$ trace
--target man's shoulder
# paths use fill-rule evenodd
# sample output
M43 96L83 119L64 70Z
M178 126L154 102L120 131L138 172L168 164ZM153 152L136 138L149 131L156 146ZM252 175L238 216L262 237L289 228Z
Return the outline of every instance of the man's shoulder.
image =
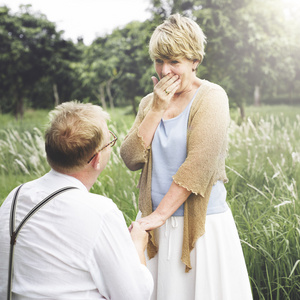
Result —
M112 209L113 209L117 208L116 204L110 198L97 194L89 192L88 191L88 196L87 198L88 202L97 206L99 206L103 208Z
M97 216L115 212L119 210L116 205L111 199L101 195L89 192L86 193L82 191L79 191L79 193L82 193L82 197L80 197L80 206L83 206L83 209L90 210L92 214L99 215Z

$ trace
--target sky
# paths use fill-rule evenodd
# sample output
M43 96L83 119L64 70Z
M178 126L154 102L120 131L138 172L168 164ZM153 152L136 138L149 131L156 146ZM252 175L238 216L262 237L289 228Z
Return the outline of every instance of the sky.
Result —
M57 24L57 30L65 30L64 39L72 39L75 43L78 37L83 37L85 45L89 45L98 36L103 36L110 33L117 27L121 27L132 21L144 21L150 17L150 13L146 11L149 6L150 0L0 0L0 6L6 6L10 8L12 13L16 13L19 9L19 5L24 4L31 4L34 12L38 11L46 15L48 20Z

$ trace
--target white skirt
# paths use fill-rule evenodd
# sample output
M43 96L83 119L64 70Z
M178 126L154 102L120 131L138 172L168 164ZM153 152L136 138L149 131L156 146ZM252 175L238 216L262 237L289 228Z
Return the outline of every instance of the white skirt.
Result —
M147 266L153 275L154 283L154 291L151 300L248 300L252 299L252 295L247 271L241 246L236 226L230 208L225 213L206 215L206 231L204 235L200 237L191 253L191 261L192 269L187 273L185 273L185 265L181 262L181 258L183 235L183 217L170 217L164 225L156 230L156 236L159 247L157 255L149 261L147 254Z

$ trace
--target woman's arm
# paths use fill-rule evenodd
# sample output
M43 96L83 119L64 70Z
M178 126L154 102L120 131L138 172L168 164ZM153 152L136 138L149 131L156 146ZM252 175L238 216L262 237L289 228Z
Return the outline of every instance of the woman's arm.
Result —
M139 110L133 125L123 142L120 149L120 155L128 168L133 171L141 169L146 161L149 154L149 148L151 144L157 127L163 115L163 114L175 92L180 82L177 75L169 74L159 81L154 77L152 77L154 85L154 93L145 97L140 103ZM168 87L169 95L164 91Z
M191 192L184 188L178 185L173 181L169 190L163 198L155 211L148 216L140 219L138 221L141 225L144 230L152 230L159 227L163 225L170 216L172 216L175 211L184 203L191 193Z
M153 95L149 94L140 101L138 112L134 122L131 128L125 137L121 145L120 150L120 155L126 165L131 171L135 171L141 169L146 162L147 162L149 153L149 149L146 147L142 137L138 133L138 129L145 116L145 111L147 111L148 107L151 103Z
M170 101L174 95L180 83L180 80L178 76L170 73L163 78L159 81L156 77L152 77L154 88L152 107L151 108L140 125L138 131L139 136L141 136L145 144L146 148L150 146L152 142L155 132L161 120L166 109L168 108ZM168 93L165 92L168 91Z
M155 132L161 120L163 113L164 112L157 112L150 109L149 111L140 125L138 129L138 135L143 139L144 143L144 147L147 148L151 145Z

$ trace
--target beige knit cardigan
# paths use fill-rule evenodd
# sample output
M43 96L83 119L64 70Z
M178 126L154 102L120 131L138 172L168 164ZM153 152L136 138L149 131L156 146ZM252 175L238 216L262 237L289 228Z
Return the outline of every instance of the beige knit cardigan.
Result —
M191 108L188 122L187 137L187 158L173 177L174 182L192 192L184 204L184 232L181 261L186 265L186 273L191 269L190 256L190 252L194 247L197 239L205 233L205 223L207 207L212 187L219 180L227 182L225 167L225 161L227 145L227 131L230 119L229 112L228 98L224 90L219 86L208 81L203 80ZM122 143L120 151L121 156L128 168L133 171L142 169L140 180L138 186L140 190L139 197L139 207L143 217L152 213L151 189L151 178L152 164L151 145L146 149L142 139L138 134L138 129L140 124L151 107L153 97L152 93L142 99L139 106L139 110L134 123L132 127ZM154 257L157 252L157 247L154 236L154 231L151 231L147 250L149 258Z

